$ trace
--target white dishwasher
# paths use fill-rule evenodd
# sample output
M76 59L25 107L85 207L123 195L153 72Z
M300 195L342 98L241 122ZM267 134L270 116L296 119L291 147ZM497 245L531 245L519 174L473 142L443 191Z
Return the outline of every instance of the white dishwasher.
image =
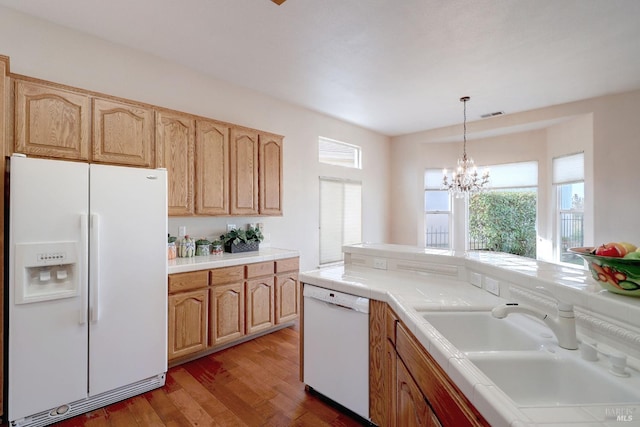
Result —
M311 285L305 283L303 292L304 300L304 348L304 382L310 388L368 420L369 416L369 300L364 298Z

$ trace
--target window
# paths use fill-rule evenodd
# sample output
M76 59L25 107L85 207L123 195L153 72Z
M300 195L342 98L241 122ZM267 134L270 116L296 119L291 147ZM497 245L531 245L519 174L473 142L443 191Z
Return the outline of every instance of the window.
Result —
M441 190L442 184L442 171L434 169L427 169L425 173L424 185L425 185L424 203L425 215L425 246L433 248L450 248L451 224L452 219L451 204L451 199L447 190Z
M491 166L491 178L489 190L473 195L469 198L469 250L484 250L505 252L536 259L537 188L538 176L538 164L534 161Z
M583 265L582 259L575 255L568 252L568 248L584 246L584 152L553 159L553 184L556 189L556 230L554 242L556 259L561 262Z
M358 146L322 137L319 137L319 161L322 163L360 169L361 167L361 150Z
M347 180L320 177L320 265L338 262L343 260L342 246L361 242L362 231L361 226L361 183Z

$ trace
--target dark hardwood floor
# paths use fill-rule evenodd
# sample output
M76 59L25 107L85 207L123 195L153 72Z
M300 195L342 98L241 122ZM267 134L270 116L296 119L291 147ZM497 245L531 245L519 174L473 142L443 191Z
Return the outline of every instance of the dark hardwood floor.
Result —
M58 427L99 426L309 426L360 426L359 422L305 391L304 384L299 381L298 329L295 325L196 360L169 369L164 387L127 400L59 423Z

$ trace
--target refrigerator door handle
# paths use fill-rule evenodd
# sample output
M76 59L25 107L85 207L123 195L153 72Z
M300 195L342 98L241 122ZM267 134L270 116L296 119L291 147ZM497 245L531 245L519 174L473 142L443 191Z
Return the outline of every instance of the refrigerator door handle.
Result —
M90 273L90 290L89 288L91 302L90 309L90 319L92 323L97 323L99 319L99 301L100 279L100 258L99 254L100 240L100 218L98 214L91 214L91 226L90 249L91 266Z
M88 311L88 299L84 292L87 288L87 282L88 278L83 270L87 267L88 263L86 252L85 250L88 239L88 217L87 213L81 213L80 216L81 237L80 241L80 245L82 245L82 250L78 251L83 254L79 266L78 272L80 279L80 286L81 290L80 292L82 304L79 320L80 325L83 325L87 323Z

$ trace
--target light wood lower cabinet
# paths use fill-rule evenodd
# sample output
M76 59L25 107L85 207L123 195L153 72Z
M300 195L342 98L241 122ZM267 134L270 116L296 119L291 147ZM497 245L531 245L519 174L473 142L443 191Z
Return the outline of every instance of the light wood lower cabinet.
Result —
M246 328L248 334L258 332L275 326L274 293L274 276L247 281L246 286Z
M297 278L299 262L297 258L255 263L236 266L169 275L169 318L168 322L169 362L175 364L195 358L248 339L253 335L263 334L295 320L299 314L300 298L299 282ZM282 313L278 321L275 313ZM282 308L278 311L278 300Z
M277 260L275 264L275 323L278 324L289 322L297 318L300 314L301 288L298 276L299 266L299 258L289 258L291 259Z
M432 357L397 317L387 305L376 301L370 305L370 416L372 421L381 427L392 426L438 426L442 425L469 426L485 426L489 425ZM383 372L375 372L376 368Z
M169 323L168 358L172 359L188 355L197 352L205 350L207 346L208 290L207 288L200 290L185 292L169 296Z
M244 312L245 308L244 295L244 283L235 283L233 284L212 286L211 292L211 298L212 302L211 306L210 323L211 336L210 338L211 346L216 346L236 340L244 336L245 332Z

